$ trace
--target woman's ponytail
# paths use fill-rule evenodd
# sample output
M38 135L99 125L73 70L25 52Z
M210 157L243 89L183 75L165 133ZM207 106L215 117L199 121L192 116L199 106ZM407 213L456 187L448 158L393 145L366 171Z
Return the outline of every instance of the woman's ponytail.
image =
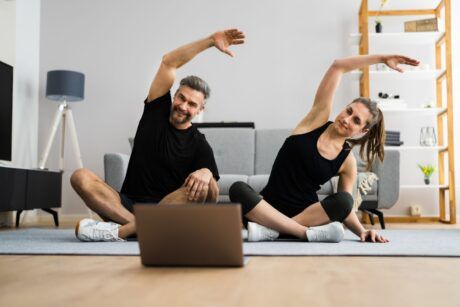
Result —
M378 108L376 103L366 98L357 98L352 103L358 102L365 105L373 116L373 119L364 127L370 130L362 137L358 139L351 139L347 141L353 146L360 145L360 157L367 162L366 170L369 171L371 168L377 156L382 163L384 159L384 146L386 137L384 123L384 119L382 111Z

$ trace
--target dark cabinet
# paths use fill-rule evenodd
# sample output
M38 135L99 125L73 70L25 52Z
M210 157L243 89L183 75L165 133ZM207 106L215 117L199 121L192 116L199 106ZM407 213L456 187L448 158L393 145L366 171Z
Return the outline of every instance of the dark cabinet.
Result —
M41 209L53 215L56 226L58 226L58 219L57 212L49 208L61 207L61 197L62 173L51 171L35 169L22 169L16 168L0 167L0 211L17 211L16 222L17 227L19 223L19 217L23 210Z

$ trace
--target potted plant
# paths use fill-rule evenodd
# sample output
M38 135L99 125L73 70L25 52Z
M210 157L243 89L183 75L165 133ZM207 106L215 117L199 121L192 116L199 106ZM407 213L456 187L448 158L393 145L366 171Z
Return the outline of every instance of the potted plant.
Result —
M418 164L418 166L424 175L424 181L426 185L430 184L430 178L433 173L434 173L435 169L431 164L425 165Z
M379 18L380 12L384 6L385 6L388 1L389 0L380 0L380 5L376 15L375 24L375 29L376 33L381 33L383 28L381 19Z
M381 19L377 17L375 21L375 29L376 33L381 33L382 31L382 26Z

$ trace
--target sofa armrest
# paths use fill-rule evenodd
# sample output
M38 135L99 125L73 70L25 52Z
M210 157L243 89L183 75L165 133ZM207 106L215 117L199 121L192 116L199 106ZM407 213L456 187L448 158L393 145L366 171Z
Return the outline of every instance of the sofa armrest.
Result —
M385 158L382 164L378 159L373 165L372 170L379 178L378 182L378 198L377 209L388 209L392 207L397 201L399 197L400 179L400 155L399 151L391 150L385 150Z
M125 177L128 166L129 159L129 155L120 153L109 153L104 155L104 175L106 183L117 191L120 191Z

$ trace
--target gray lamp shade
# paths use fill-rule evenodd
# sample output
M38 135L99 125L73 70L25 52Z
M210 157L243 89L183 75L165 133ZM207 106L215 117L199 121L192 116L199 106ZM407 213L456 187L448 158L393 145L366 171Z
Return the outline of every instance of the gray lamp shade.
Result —
M62 100L71 101L79 101L84 99L84 87L85 75L82 73L74 71L62 70L54 70L52 71L48 71L47 76L46 97L51 100L64 101Z

